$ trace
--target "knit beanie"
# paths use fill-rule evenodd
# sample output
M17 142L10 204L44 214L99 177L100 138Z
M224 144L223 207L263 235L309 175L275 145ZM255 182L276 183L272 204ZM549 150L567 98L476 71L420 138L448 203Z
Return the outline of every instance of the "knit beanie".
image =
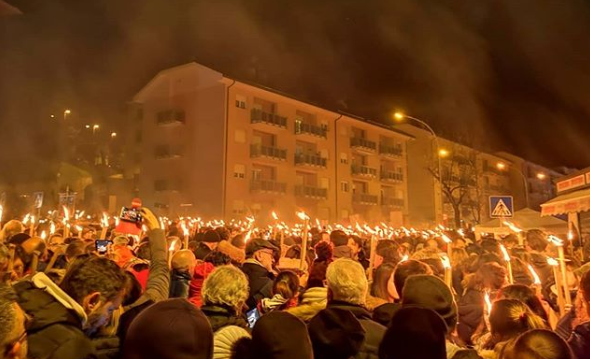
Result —
M405 307L395 313L379 347L379 359L396 359L400 358L407 359L446 359L446 342L445 338L447 330L447 326L440 316L434 311L430 309L418 307Z
M209 321L204 314L186 299L177 298L159 302L149 307L136 317L131 324L123 345L123 359L211 359L213 352L213 337Z
M311 321L308 326L309 333L313 348L315 359L348 359L355 356L360 350L365 338L365 331L356 317L348 310L336 308L331 308L320 311Z
M252 357L258 359L313 359L313 353L311 343L305 323L300 319L286 312L275 311L261 317L257 322L252 333Z
M444 282L436 276L430 275L414 275L407 278L406 282L403 289L402 302L402 307L413 305L431 309L437 312L444 320L450 331L456 327L457 321L457 306L450 290Z
M226 326L219 330L214 334L214 340L213 359L230 359L231 357L234 345L239 340L243 338L251 338L250 334L244 329L240 327L236 326Z

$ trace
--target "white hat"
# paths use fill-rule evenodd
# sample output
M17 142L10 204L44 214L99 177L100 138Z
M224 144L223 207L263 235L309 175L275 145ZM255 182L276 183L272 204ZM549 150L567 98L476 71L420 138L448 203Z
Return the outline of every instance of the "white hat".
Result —
M239 340L243 338L252 338L248 331L240 327L236 326L227 326L214 333L214 348L213 359L230 359L232 354L232 350L235 343Z

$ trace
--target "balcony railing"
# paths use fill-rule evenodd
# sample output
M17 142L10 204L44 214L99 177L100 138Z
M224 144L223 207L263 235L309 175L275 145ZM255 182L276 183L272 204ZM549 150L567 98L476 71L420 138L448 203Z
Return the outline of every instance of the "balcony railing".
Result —
M405 202L403 198L387 197L382 197L381 200L381 205L384 206L393 207L397 207L399 208L404 207Z
M256 123L262 123L283 128L287 128L287 118L276 114L265 112L261 110L257 109L251 109L251 123L255 124Z
M384 181L401 182L403 181L403 173L401 173L390 171L381 171L380 174L380 179Z
M363 138L357 137L352 137L350 143L351 147L365 150L374 151L376 150L377 146L376 142L368 140Z
M295 186L295 195L299 197L306 197L311 198L326 199L328 195L327 190L326 188L322 188L310 186L297 185L299 186Z
M165 110L167 111L161 111L157 113L157 117L156 122L159 126L179 124L185 124L185 111Z
M262 192L282 194L286 193L286 183L279 182L272 180L253 180L250 184L250 190L254 192Z
M366 166L352 165L351 167L351 171L352 175L364 176L369 177L377 177L377 169L368 167Z
M325 168L327 167L327 159L320 156L313 155L299 154L295 154L295 165L304 165L315 166Z
M295 125L294 133L297 135L302 134L308 134L314 136L323 138L327 138L327 128L322 126L312 125L312 124L296 122Z
M250 157L253 158L265 157L279 160L284 161L287 159L287 150L274 147L260 145L252 144L250 147Z
M370 205L377 205L378 203L378 196L365 193L357 193L353 194L352 199L353 203L357 204Z
M385 144L380 144L379 149L379 153L382 155L394 157L401 157L403 152L401 147L387 145Z

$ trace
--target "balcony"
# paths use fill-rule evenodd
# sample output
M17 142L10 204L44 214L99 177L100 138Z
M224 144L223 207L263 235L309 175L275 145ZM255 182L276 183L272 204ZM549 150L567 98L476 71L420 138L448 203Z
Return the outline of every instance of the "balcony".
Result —
M402 198L388 197L385 196L381 198L381 205L383 206L390 207L403 208L405 203L404 199Z
M306 123L296 122L294 132L297 135L305 135L305 134L326 139L327 137L327 127L318 126Z
M381 171L380 174L380 178L382 181L393 182L402 182L404 177L403 178L403 173L401 173L390 171Z
M368 140L363 138L357 137L353 137L350 142L350 146L355 149L372 152L376 152L377 146L376 142Z
M287 157L287 150L269 146L258 145L253 143L250 147L250 158L268 158L282 161L286 161Z
M377 205L378 203L378 196L376 195L372 195L365 193L356 193L352 195L352 200L354 204L367 205Z
M295 165L299 165L316 167L327 168L327 159L320 156L315 155L295 154Z
M403 152L401 147L387 145L385 144L380 144L379 148L379 152L380 154L385 156L398 158L402 157Z
M265 193L284 194L286 193L286 183L279 182L272 180L253 180L250 184L250 188L251 192L261 192Z
M156 123L158 126L179 125L185 124L185 111L180 111L168 110L166 111L161 111L157 113Z
M377 169L368 167L366 166L352 165L351 168L351 174L354 175L365 177L369 177L373 178L377 177Z
M276 114L265 112L261 110L257 109L251 109L251 123L253 124L262 123L282 128L287 128L287 118Z
M321 188L312 186L308 186L298 185L299 186L295 186L295 194L297 197L301 197L319 199L327 199L328 195L327 190L326 188Z

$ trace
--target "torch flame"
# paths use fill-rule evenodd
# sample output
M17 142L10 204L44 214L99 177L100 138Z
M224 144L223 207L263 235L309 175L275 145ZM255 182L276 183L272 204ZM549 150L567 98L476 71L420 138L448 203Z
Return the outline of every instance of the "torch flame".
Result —
M484 298L486 305L488 317L491 313L492 307L492 305L489 294L487 291L484 296Z
M24 223L22 224L26 224L28 223L30 218L30 214L26 214L25 217L24 217L22 222Z
M521 229L512 223L508 221L504 221L503 223L511 230L517 234L522 232L522 229Z
M301 211L296 213L298 214L297 215L301 220L306 221L310 219L310 218L305 212Z
M573 241L574 238L574 234L572 230L569 230L567 236L567 237L569 241Z
M504 259L506 262L510 262L511 259L504 245L500 244L500 248L503 254Z
M50 234L52 235L54 234L56 230L56 226L54 222L51 222L50 227Z
M540 279L538 275L532 266L529 263L528 268L533 278L535 286L536 285L540 285L541 283Z
M79 232L81 232L83 229L83 227L78 225L75 225L75 229Z
M558 246L558 247L563 246L563 241L559 238L553 235L550 235L548 238L548 239L553 245Z
M272 211L271 216L272 214L272 217L275 221L279 219L278 216L275 211Z
M442 262L443 268L448 269L452 268L451 267L450 259L445 255L441 255L440 258Z
M464 237L465 235L464 230L462 229L458 229L457 232L461 237Z
M407 261L409 258L409 257L407 254L403 256L400 262L400 263L403 262Z
M103 212L101 223L102 227L108 227L109 225L108 220L108 216L107 214Z
M442 234L441 235L441 236L444 242L446 243L450 243L452 242L450 238L446 235L444 233Z
M70 217L69 211L67 207L65 206L63 206L64 215L64 219L65 221L69 221Z
M0 205L0 223L1 223L3 215L3 207L4 206Z
M42 238L44 240L46 239L47 235L45 230L44 229L41 233L40 238Z
M551 266L558 266L558 261L553 258L549 257L547 259L547 263Z

